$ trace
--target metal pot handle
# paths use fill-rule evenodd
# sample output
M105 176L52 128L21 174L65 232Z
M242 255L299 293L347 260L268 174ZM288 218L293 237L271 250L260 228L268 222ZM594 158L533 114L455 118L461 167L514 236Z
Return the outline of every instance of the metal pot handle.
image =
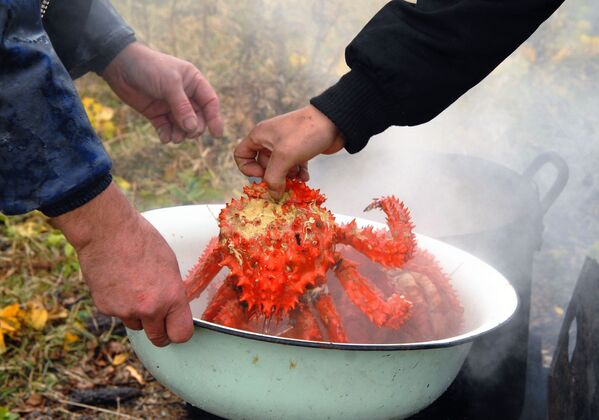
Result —
M532 181L535 174L547 163L552 164L557 171L556 178L553 184L541 199L540 202L542 213L545 214L563 190L569 178L569 168L565 161L561 156L554 152L546 152L537 156L522 175Z

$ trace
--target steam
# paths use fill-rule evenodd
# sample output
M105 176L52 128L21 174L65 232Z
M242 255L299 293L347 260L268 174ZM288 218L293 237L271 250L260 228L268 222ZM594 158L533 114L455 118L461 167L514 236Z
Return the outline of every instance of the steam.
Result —
M584 258L593 247L599 248L599 176L596 171L599 154L599 6L590 0L576 2L567 2L527 42L488 77L433 121L417 127L392 128L373 138L365 150L352 157L344 153L315 159L311 165L312 186L320 188L329 198L327 205L332 211L383 221L381 214L361 212L373 197L396 193L412 210L418 232L439 237L497 227L525 208L509 194L496 198L497 185L463 187L482 182L472 175L467 183L455 184L447 174L451 170L424 159L425 152L454 153L488 160L521 174L538 154L550 150L559 153L570 166L570 182L546 215L543 249L535 257L532 326L543 333L544 346L552 349L562 320L558 309L566 307ZM259 120L306 104L309 98L328 86L346 70L342 60L344 47L386 1L360 2L312 0L297 2L256 1L243 12L255 16L246 18L238 11L246 4L232 1L213 2L171 1L170 15L156 20L157 1L113 0L115 4L134 26L141 38L165 52L175 53L199 65L220 93L232 138L239 138ZM535 178L542 196L553 181L556 173L545 167ZM258 67L266 62L273 80L258 80ZM223 58L218 51L226 51L229 55ZM486 201L504 204L487 206Z
M491 196L503 188L492 182L484 189L474 174L463 184L470 184L482 195L478 197L451 182L451 172L423 159L423 152L455 153L492 161L521 174L538 154L553 150L565 159L570 168L570 180L565 189L544 217L545 230L543 248L535 256L531 324L533 329L542 334L544 348L552 352L561 323L561 311L568 303L585 256L599 247L599 179L596 170L599 158L599 48L589 46L588 38L598 35L599 7L589 1L581 3L566 3L529 40L486 79L433 121L418 127L394 127L373 138L365 149L356 156L342 155L315 159L311 167L312 183L329 197L328 206L335 212L383 221L381 214L360 213L372 197L396 193L412 210L418 232L438 237L494 228L492 221L509 221L515 205L517 212L527 211L517 199L516 191L499 199ZM555 179L555 172L548 164L534 178L542 197ZM487 199L500 205L492 208L484 204ZM436 188L439 192L437 197L430 197Z

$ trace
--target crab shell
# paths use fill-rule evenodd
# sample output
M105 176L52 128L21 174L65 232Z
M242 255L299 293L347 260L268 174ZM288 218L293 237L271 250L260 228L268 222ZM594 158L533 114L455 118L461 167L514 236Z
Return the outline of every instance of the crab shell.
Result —
M287 191L278 203L272 200L264 183L248 185L243 189L247 197L232 200L219 214L220 237L219 241L224 257L220 265L229 267L241 290L240 299L247 304L250 313L258 313L269 316L283 316L296 306L300 298L306 290L324 283L327 270L334 264L335 230L335 219L331 212L321 206L326 198L317 190L310 189L303 183L287 179Z

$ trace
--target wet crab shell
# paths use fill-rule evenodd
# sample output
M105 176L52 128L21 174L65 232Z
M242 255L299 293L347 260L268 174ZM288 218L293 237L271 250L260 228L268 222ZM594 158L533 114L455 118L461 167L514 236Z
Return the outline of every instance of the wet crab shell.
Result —
M247 304L249 312L272 316L284 316L295 307L306 290L324 283L326 271L333 263L335 224L334 216L322 206L326 197L299 182L288 179L286 193L278 203L272 200L264 183L245 186L244 193L248 196L230 202L219 214L220 235L219 240L225 255L220 265L229 267L241 292L240 299Z

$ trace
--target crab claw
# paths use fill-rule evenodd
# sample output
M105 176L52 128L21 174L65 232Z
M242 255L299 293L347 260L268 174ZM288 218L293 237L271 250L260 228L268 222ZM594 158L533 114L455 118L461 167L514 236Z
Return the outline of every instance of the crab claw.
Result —
M338 242L352 246L357 250L376 262L388 267L401 267L410 259L415 248L415 239L412 232L413 226L409 212L405 205L394 196L390 196L372 200L374 201L365 208L365 212L376 208L383 211L387 217L388 230L375 230L371 227L360 229L354 220L348 224L342 225L337 228Z

